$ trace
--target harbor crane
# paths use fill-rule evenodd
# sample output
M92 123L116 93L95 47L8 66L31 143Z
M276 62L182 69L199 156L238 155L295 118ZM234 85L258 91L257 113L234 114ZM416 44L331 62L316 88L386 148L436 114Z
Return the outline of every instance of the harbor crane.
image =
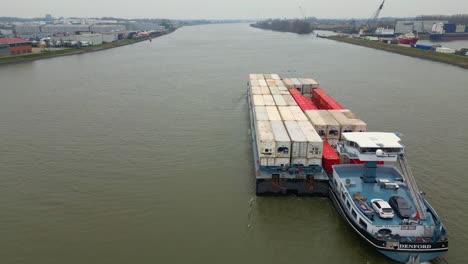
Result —
M366 22L366 25L362 28L361 32L365 34L365 33L374 31L376 29L378 21L379 16L381 11L382 11L385 1L386 0L383 0L379 7L378 8L373 14L370 19Z

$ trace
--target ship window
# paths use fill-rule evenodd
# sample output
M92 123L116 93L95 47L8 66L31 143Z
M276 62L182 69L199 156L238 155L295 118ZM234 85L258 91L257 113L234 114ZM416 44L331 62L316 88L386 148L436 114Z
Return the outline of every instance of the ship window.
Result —
M268 149L265 149L265 152L268 152Z
M352 211L351 211L354 218L357 218L357 214L356 213L353 208Z
M351 206L349 201L347 199L346 204L348 208L349 210Z
M359 223L363 228L367 228L367 224L361 219L359 219Z

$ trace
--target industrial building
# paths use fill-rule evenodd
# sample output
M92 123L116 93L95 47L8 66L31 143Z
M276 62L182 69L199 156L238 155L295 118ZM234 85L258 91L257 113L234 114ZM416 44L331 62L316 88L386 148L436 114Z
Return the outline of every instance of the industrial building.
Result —
M115 33L107 33L105 34L83 34L77 35L59 36L55 36L51 37L52 41L74 41L87 42L91 45L100 45L104 43L109 43L118 40L119 36L119 34Z
M32 52L32 45L29 41L19 38L0 38L0 56L18 55L23 54L27 54Z
M398 34L410 33L411 32L426 33L431 32L432 26L437 23L447 23L447 21L397 21L395 25L395 33Z
M127 29L124 25L102 25L80 24L75 25L73 24L53 24L55 25L47 24L22 24L20 25L16 25L14 31L16 35L25 38L33 38L40 37L40 38L52 36L55 34L61 34L66 33L71 34L75 34L78 32L101 33L107 33L117 31L122 31Z

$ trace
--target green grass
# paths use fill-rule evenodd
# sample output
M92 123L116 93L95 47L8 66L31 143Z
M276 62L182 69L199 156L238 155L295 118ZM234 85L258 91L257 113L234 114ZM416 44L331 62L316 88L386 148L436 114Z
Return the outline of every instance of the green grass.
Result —
M450 64L458 66L464 68L468 69L468 56L463 56L452 54L439 53L432 51L424 50L408 47L398 45L365 40L354 38L343 37L337 36L330 36L329 39L367 47L373 48L404 55L423 59L441 62Z
M58 50L48 51L46 50L42 52L38 53L34 53L16 56L0 57L0 64L5 63L21 61L35 59L46 57L54 56L57 55L61 55L69 53L80 53L80 50L74 49L64 49L62 50Z

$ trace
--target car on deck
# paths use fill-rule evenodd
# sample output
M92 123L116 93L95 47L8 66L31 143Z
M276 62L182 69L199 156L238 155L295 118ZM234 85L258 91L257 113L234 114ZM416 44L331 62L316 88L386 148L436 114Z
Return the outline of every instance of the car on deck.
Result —
M388 202L387 202L382 199L372 199L371 202L372 207L377 214L378 214L380 218L388 219L392 219L394 216L394 211Z
M393 209L400 218L410 218L412 214L413 216L414 211L406 200L406 199L400 196L391 196L388 203Z

